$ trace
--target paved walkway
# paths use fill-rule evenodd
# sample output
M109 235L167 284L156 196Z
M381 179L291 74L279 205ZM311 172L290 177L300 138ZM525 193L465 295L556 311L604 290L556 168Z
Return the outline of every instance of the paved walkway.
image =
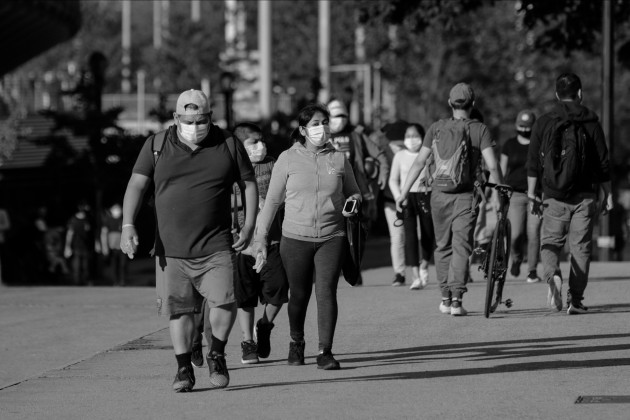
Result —
M390 268L368 269L364 274L365 287L352 288L341 282L339 292L340 311L334 350L343 370L322 372L314 365L317 347L316 309L313 298L306 325L306 367L286 366L289 336L286 311L282 312L273 331L271 357L259 365L240 365L240 332L237 324L226 347L232 383L224 390L208 390L207 368L196 369L197 385L193 394L175 394L170 389L176 366L165 321L155 317L154 290L148 287L110 288L37 287L33 288L0 287L0 419L282 419L286 418L391 419L627 419L630 406L630 332L628 328L630 305L630 275L628 263L594 263L585 302L591 309L589 315L573 316L545 310L546 286L509 278L505 295L515 300L512 309L502 308L488 320L481 315L485 287L477 271L464 302L470 316L457 318L438 313L439 296L433 270L430 285L421 291L390 287Z

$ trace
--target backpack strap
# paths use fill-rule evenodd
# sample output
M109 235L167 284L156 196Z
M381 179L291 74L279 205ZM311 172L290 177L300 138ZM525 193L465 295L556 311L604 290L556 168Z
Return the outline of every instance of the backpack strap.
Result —
M162 242L159 234L159 230L157 224L157 210L154 203L153 205L154 209L155 224L154 245L150 252L151 257L159 256L160 260L160 265L163 267L165 263L163 258L164 250ZM152 150L154 158L154 170L162 153L168 129L156 133L152 138Z
M154 158L154 167L156 166L160 156L163 150L166 136L168 129L159 132L154 135L152 139L152 150Z
M224 130L223 134L231 156L235 178L237 174L240 179L240 173L237 172L239 168L236 153L236 140L229 132ZM233 198L232 209L232 220L233 218L232 227L238 232L240 232L240 226L238 220L238 204L236 186L233 186L232 191ZM244 213L246 210L246 203L244 190L240 181L237 181L241 195L241 202Z

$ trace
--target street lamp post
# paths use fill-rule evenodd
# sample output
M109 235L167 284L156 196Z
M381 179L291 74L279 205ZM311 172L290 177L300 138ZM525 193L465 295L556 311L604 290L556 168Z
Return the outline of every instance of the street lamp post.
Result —
M227 71L223 71L220 77L220 81L221 91L224 97L224 106L225 118L227 129L231 129L233 126L233 107L234 79L234 73Z

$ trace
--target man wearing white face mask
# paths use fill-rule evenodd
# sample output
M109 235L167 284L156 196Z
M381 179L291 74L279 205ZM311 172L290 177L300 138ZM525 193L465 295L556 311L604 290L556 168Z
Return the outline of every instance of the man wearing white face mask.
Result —
M258 204L257 186L253 169L243 145L210 121L211 111L207 97L200 91L190 89L179 96L174 114L175 124L162 133L149 137L141 149L124 197L121 248L131 259L136 254L139 240L133 223L145 193L153 180L155 188L155 207L157 227L155 248L156 264L156 282L158 314L169 317L169 326L178 366L173 388L177 392L190 392L196 382L191 361L194 324L193 314L200 311L203 297L210 307L209 321L211 325L210 350L206 358L210 373L210 387L221 388L228 386L229 376L225 358L225 346L236 316L234 290L235 252L247 248L252 235ZM246 215L239 237L234 244L231 229L230 193L235 182L242 184L245 194Z
M346 157L352 165L356 180L364 199L363 203L363 213L373 221L377 218L376 203L378 192L386 187L389 175L389 164L384 150L370 140L354 126L349 124L348 111L342 101L336 99L328 102L328 109L330 113L330 141L337 150L344 153ZM379 170L373 170L376 164Z

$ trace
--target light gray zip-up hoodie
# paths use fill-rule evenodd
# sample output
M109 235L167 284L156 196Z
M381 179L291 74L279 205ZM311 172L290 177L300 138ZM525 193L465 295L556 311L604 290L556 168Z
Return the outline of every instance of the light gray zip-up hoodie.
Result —
M285 213L282 228L283 236L303 240L315 240L337 233L345 232L345 220L342 211L346 199L351 196L361 201L361 195L350 164L343 153L336 151L331 145L315 153L309 150L302 144L297 143L280 155L273 170L265 203L257 222L255 242L264 243L271 223L280 205L285 202Z

